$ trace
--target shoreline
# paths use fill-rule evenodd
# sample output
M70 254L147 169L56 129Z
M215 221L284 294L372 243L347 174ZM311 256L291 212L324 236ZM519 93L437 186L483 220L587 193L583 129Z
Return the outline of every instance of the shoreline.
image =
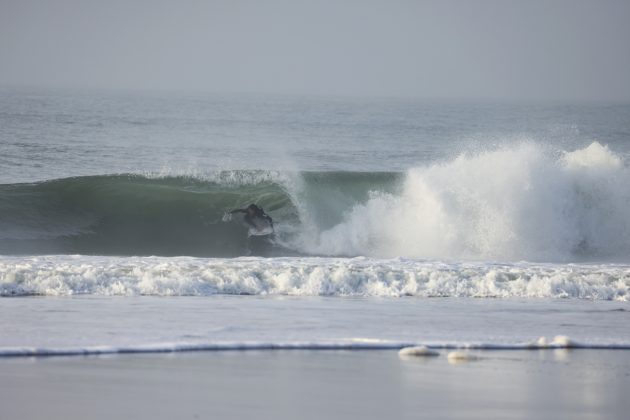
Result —
M572 342L568 337L557 337L554 341L541 343L537 342L517 344L479 343L444 343L440 344L416 342L369 342L379 340L346 340L342 342L314 342L310 343L300 342L269 343L243 342L191 343L161 343L123 347L101 346L94 346L79 348L41 348L19 347L0 347L0 360L7 358L40 358L123 355L164 354L243 352L288 352L298 351L325 352L344 351L351 352L358 351L362 352L371 351L399 351L407 348L422 347L436 351L476 351L480 352L513 351L546 351L565 350L630 351L630 343L592 344ZM539 341L545 338L541 337Z

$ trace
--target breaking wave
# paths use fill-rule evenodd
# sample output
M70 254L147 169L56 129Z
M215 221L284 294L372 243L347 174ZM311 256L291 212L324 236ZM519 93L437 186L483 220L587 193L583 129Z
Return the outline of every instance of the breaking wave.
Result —
M0 185L0 253L7 255L32 254L143 255L221 257L251 255L274 256L352 256L487 260L572 261L611 261L623 259L630 253L630 171L620 156L597 142L576 151L558 151L532 142L477 153L461 155L454 160L418 167L401 173L226 171L194 176L148 175L109 175L52 180L38 183ZM254 202L262 206L274 219L277 229L275 238L257 242L247 237L247 229L238 219L223 221L225 211Z

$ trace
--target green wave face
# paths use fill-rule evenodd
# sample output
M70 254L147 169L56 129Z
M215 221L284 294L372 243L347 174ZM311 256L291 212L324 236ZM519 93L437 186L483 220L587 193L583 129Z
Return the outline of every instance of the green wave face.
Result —
M166 256L181 255L221 257L248 255L295 255L300 251L290 244L300 233L306 220L321 230L341 221L344 212L368 198L370 190L376 188L392 188L400 175L392 173L312 172L304 173L281 173L262 171L224 171L201 177L175 176L158 177L134 175L108 175L60 179L31 184L0 184L0 254L11 254L162 255ZM255 202L272 216L276 225L276 239L248 237L248 230L238 215L224 222L225 211L246 206Z

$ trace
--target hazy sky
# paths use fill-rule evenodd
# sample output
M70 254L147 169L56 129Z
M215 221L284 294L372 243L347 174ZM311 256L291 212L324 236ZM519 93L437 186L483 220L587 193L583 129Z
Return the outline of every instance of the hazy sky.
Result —
M543 100L630 100L630 0L492 0L426 1L385 0L381 1L221 0L0 0L0 85L37 85L78 87L329 94L439 98L477 98Z

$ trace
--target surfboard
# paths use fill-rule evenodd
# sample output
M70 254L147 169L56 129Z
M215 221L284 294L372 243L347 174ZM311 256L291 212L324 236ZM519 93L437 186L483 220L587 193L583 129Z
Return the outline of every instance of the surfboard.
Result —
M252 227L249 229L248 234L250 236L262 236L269 235L273 233L274 233L274 229L269 225L265 226L261 226L256 228Z

